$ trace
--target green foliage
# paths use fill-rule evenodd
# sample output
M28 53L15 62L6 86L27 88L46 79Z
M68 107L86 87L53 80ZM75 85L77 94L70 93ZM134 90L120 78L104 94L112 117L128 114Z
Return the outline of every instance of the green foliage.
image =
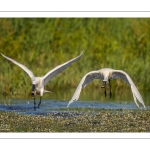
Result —
M83 75L90 71L100 69L106 67L123 70L129 74L137 86L141 90L149 90L150 77L148 76L150 72L149 68L150 58L149 52L150 44L149 38L150 34L150 18L0 18L0 51L7 56L12 58L23 64L33 71L36 76L42 76L50 70L58 65L67 61L79 55L84 48L84 56L65 71L54 78L47 84L46 89L51 90L55 89L56 90L64 88L67 89L73 88L75 89ZM0 82L1 92L5 95L9 95L13 92L16 93L18 88L25 89L25 95L28 96L30 89L30 78L17 66L13 64L1 56L0 61ZM127 86L122 81L118 80L117 82L114 82L113 86L119 85L119 87ZM95 87L99 82L94 82L92 83ZM90 85L91 89L94 86Z

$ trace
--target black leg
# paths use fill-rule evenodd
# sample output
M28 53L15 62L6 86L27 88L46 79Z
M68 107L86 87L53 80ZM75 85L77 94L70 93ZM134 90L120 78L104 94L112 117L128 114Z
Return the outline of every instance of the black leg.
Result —
M110 79L109 81L109 85L110 91L110 99L112 95L111 88Z
M36 112L36 107L35 96L34 97L34 109Z
M42 97L40 97L40 100L38 104L38 109L39 107L40 106Z
M105 88L105 92L104 90L105 98L107 95L106 90L106 86Z

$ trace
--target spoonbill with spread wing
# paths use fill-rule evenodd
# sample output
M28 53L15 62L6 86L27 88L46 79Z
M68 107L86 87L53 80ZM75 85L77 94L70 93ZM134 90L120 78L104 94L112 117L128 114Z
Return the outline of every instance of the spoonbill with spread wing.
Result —
M7 59L20 67L30 76L32 84L32 88L31 95L34 99L34 110L36 110L36 106L35 97L36 94L40 95L40 100L38 104L38 109L39 107L40 106L42 97L45 92L51 92L46 90L45 91L44 86L47 82L58 74L60 73L73 63L79 59L83 54L83 51L79 56L60 65L51 70L45 75L41 77L35 77L34 75L28 68L14 60L8 57L1 53L1 55Z
M145 105L142 99L142 97L139 92L129 75L125 72L121 70L116 70L109 68L104 68L102 69L101 69L97 71L92 71L83 76L83 77L80 82L72 98L68 104L67 108L68 106L69 108L69 105L75 101L77 101L80 95L81 89L82 89L89 83L95 79L99 79L103 81L102 86L100 87L105 88L105 97L106 95L106 83L109 83L110 91L110 98L111 96L111 89L110 80L112 80L118 78L119 78L125 81L131 88L131 89L133 96L135 102L138 108L140 108L137 102L137 99L144 107L145 109Z

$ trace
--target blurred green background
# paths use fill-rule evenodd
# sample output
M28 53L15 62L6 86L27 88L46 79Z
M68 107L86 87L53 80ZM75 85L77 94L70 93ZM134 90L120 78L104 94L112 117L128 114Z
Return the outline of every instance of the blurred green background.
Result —
M81 59L70 66L65 71L54 78L46 85L45 89L50 90L53 92L58 92L64 90L64 93L72 90L74 91L83 76L90 71L94 70L98 70L105 67L109 67L115 69L123 70L128 73L133 80L135 84L140 91L146 91L150 90L150 68L149 70L150 62L150 18L0 18L0 51L7 56L10 57L23 64L33 71L36 76L42 76L55 67L77 56L84 50L84 54ZM26 98L30 97L31 83L29 76L19 67L15 65L1 56L0 57L0 94L7 97L8 96L17 97L19 92L22 97ZM119 90L127 86L123 81L117 79L117 81L111 83L114 89L119 86ZM100 88L101 82L94 81L88 86L86 88L93 90L98 87Z

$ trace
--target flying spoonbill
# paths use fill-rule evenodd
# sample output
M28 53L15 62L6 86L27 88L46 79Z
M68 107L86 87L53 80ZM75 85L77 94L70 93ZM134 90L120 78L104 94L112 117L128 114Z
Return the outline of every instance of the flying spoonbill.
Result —
M39 107L40 106L42 97L45 92L51 92L46 90L45 91L44 87L48 81L54 77L58 74L65 70L65 69L80 58L83 54L83 51L79 56L60 65L51 70L45 75L41 77L35 77L33 73L25 66L10 58L1 53L1 55L7 59L20 67L30 76L32 84L31 96L34 98L34 110L36 110L36 106L35 97L36 94L40 95L40 100L38 104L38 109Z
M106 95L106 83L109 83L110 91L110 98L111 96L111 88L110 81L114 79L119 78L125 81L131 88L131 89L133 96L135 102L138 108L140 108L137 102L137 99L144 107L145 109L145 105L142 99L142 97L139 92L129 75L125 72L121 70L116 70L109 68L104 68L96 71L92 71L84 75L79 84L78 87L77 87L75 92L67 107L69 107L69 105L75 101L77 101L79 98L81 90L82 89L89 83L95 79L99 79L103 81L102 84L101 88L105 88L105 97Z

